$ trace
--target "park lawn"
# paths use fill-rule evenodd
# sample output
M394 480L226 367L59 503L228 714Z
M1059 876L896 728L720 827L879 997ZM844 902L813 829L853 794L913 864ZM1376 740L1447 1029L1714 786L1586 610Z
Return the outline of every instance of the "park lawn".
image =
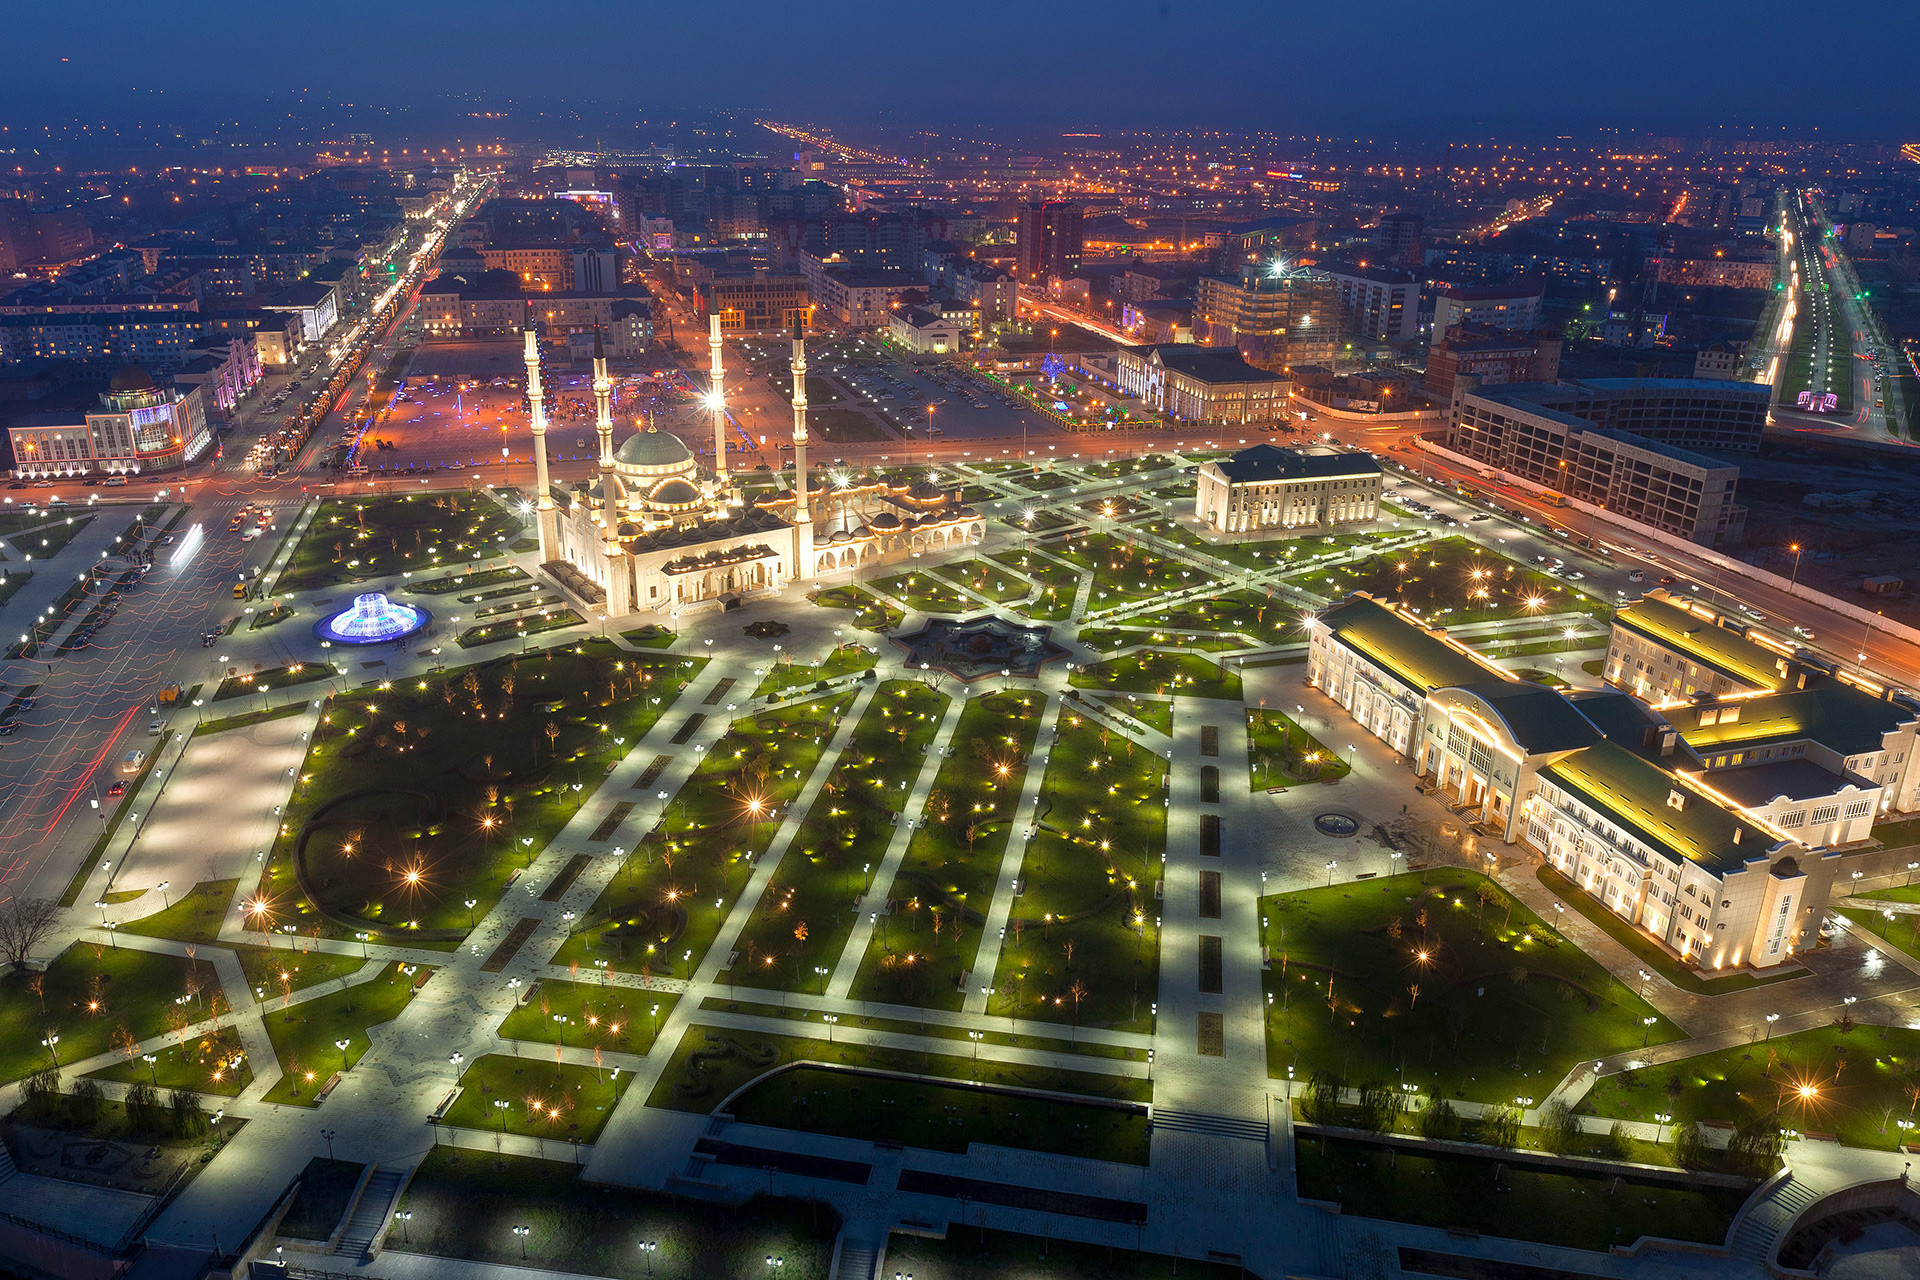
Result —
M394 1020L409 1003L416 989L417 967L394 962L377 978L299 1003L265 1001L260 1015L277 1055L283 1075L262 1097L265 1102L315 1107L314 1096L335 1072L349 1071L370 1048L368 1029ZM344 1050L336 1042L347 1040Z
M361 931L439 941L464 935L473 916L464 901L475 899L482 914L497 900L514 870L528 865L571 818L601 778L641 738L704 665L705 659L626 652L609 643L591 641L435 673L388 688L352 691L332 698L315 731L259 893L266 923L286 914L315 915L294 875L294 858L306 858L307 878L339 937Z
M582 615L570 608L548 603L536 613L524 613L465 629L456 638L456 643L463 649L514 639L522 639L578 625L584 621Z
M393 1233L391 1248L490 1264L502 1269L531 1266L559 1273L641 1280L645 1277L747 1277L769 1272L764 1257L780 1257L779 1280L827 1280L839 1217L815 1203L756 1195L738 1207L624 1187L585 1185L574 1162L442 1147L430 1151L408 1183L398 1211L411 1215L404 1233ZM645 1254L635 1246L642 1239L658 1245ZM525 1238L511 1234L517 1224L531 1229Z
M237 1097L254 1078L237 1028L226 1026L190 1038L184 1043L171 1043L152 1052L157 1061L148 1065L141 1054L87 1074L89 1078L130 1084L146 1082L163 1091L179 1088L225 1097Z
M238 879L201 882L159 912L116 925L118 932L199 944L215 942L237 889Z
M0 979L0 1081L18 1079L50 1064L49 1049L41 1042L51 1035L59 1037L53 1051L63 1065L108 1052L118 1044L143 1041L207 1015L174 1003L188 988L190 972L197 976L200 991L212 994L218 987L206 961L90 943L75 943L62 952L41 975L15 971Z
M94 516L65 516L50 521L42 517L33 517L35 524L31 530L6 539L19 555L45 560L57 554L90 525Z
M1498 1155L1421 1155L1351 1139L1331 1138L1296 1143L1297 1185L1301 1198L1340 1203L1344 1215L1464 1230L1598 1252L1649 1236L1715 1245L1722 1243L1748 1193L1739 1189L1684 1186L1625 1177L1615 1184L1610 1173L1561 1172L1505 1162Z
M1768 1126L1832 1134L1847 1145L1891 1151L1913 1134L1899 1124L1917 1122L1914 1088L1920 1087L1920 1029L1836 1024L1766 1039L1762 1024L1755 1023L1746 1042L1724 1050L1601 1078L1577 1108L1599 1117L1651 1120L1656 1112L1672 1114L1674 1123L1720 1121L1740 1127L1759 1120Z
M917 611L926 613L955 614L977 611L979 606L948 583L928 572L913 570L874 580L872 586Z
M1891 850L1920 844L1920 818L1875 823L1870 835ZM1920 896L1902 896L1902 892L1920 895L1920 886L1901 886L1894 889L1878 891L1872 894L1862 896L1887 897L1902 901L1920 901Z
M695 1026L683 1035L648 1099L648 1106L705 1114L733 1093L781 1064L797 1062L829 1063L946 1080L985 1083L1118 1100L1149 1101L1153 1089L1143 1076L1075 1070L975 1059L967 1046L957 1045L951 1054L818 1038ZM861 1084L859 1077L847 1076L852 1085Z
M1081 482L1079 477L1067 471L1051 471L1032 470L1023 473L1017 472L1008 474L1005 478L1027 489L1040 492L1045 492Z
M646 624L641 627L619 633L622 639L635 647L650 649L668 649L678 640L678 633L657 624Z
M917 681L888 681L877 690L738 939L738 955L724 978L729 985L793 990L824 995L831 969L839 962L857 914L897 830L894 824L946 713L950 698Z
M1038 621L1060 621L1069 618L1081 579L1079 571L1038 552L1020 551L997 553L986 558L996 563L1016 570L1034 583L1036 594L1019 607L1018 612Z
M946 1084L920 1079L859 1076L824 1068L800 1067L768 1078L733 1100L728 1111L741 1122L867 1141L894 1141L913 1147L963 1154L976 1142L1145 1166L1148 1156L1148 1123L1144 1110L992 1092L967 1084Z
M1227 540L1203 533L1178 519L1162 518L1140 525L1141 529L1237 568L1259 570L1280 568L1309 557L1336 553L1382 535L1377 533L1361 534L1284 536L1275 530L1275 536L1265 539Z
M1154 599L1173 591L1204 585L1216 580L1210 575L1131 542L1125 535L1086 534L1049 549L1051 554L1095 574L1088 608L1095 610L1111 609L1119 605Z
M1503 890L1479 873L1447 868L1263 897L1263 940L1272 959L1266 975L1268 1074L1304 1080L1328 1070L1354 1085L1403 1079L1430 1094L1499 1104L1520 1096L1541 1098L1579 1062L1682 1037L1680 1030Z
M462 567L445 576L406 584L405 590L411 593L439 595L462 591L475 591L504 584L521 583L529 591L537 588L524 570L514 565L470 570Z
M461 1093L441 1118L443 1125L589 1143L598 1137L614 1107L633 1079L631 1073L532 1057L487 1054L472 1061L460 1077ZM495 1107L495 1100L507 1101L508 1107Z
M997 604L1006 604L1023 599L1035 589L1031 580L1006 570L1004 566L981 557L973 557L955 563L933 566L933 573L961 584Z
M504 1039L644 1055L653 1046L660 1021L670 1016L679 997L675 994L594 983L588 980L541 979L537 991L503 1020L498 1033Z
M1101 699L1102 704L1124 713L1128 717L1166 736L1171 736L1173 719L1173 705L1170 699L1126 694L1123 701L1120 696L1109 696Z
M1061 712L1041 788L1038 831L1027 845L1021 868L1024 890L1011 911L993 985L1005 1012L1015 1017L1129 1031L1151 1031L1151 1008L1158 994L1157 953L1145 916L1153 902L1151 884L1166 846L1165 763L1159 755L1071 711Z
M1089 478L1096 480L1112 480L1148 474L1177 465L1174 459L1162 454L1150 454L1135 458L1112 459L1104 462L1087 462L1076 464L1076 469Z
M1449 626L1530 616L1537 613L1584 613L1603 621L1611 616L1610 607L1566 581L1545 575L1455 536L1424 544L1381 552L1353 563L1319 567L1286 580L1320 595L1335 599L1363 590L1386 602L1403 604L1432 624Z
M329 663L306 662L227 677L220 682L212 696L212 701L217 701L265 693L287 687L333 679L340 675L340 671Z
M819 589L808 596L809 601L820 607L849 609L853 611L853 625L862 629L879 632L889 631L898 626L904 618L904 613L897 606L881 600L856 586L844 584L837 586Z
M321 504L275 585L278 591L298 592L404 572L431 571L498 555L524 532L520 524L485 495L439 492L329 500Z
M829 649L819 662L795 661L796 655L790 646L784 648L779 661L766 671L754 693L755 697L765 697L807 687L821 681L872 669L878 661L878 651L857 642L848 642Z
M1034 691L1002 692L974 696L964 708L927 803L887 897L898 905L891 917L883 915L854 982L853 996L958 1011L965 998L959 980L971 971L1012 831L1012 822L1046 700Z
M551 958L555 964L586 964L602 958L619 971L687 975L694 970L751 877L756 857L768 849L789 806L819 762L855 695L846 693L737 719L667 806L659 825L640 841L585 916L584 922Z
M1019 509L997 518L1026 534L1043 534L1067 527L1077 522L1053 509L1037 509L1024 505Z
M1146 1062L1146 1049L1022 1032L988 1030L976 1033L963 1026L942 1022L907 1020L868 1014L848 1015L836 1019L841 1035L855 1028L959 1041L964 1047L977 1034L981 1045L996 1045L1125 1061ZM702 1000L700 1008L801 1022L815 1022L824 1017L818 1010L739 999L728 996L709 996Z
M1210 597L1186 601L1165 609L1127 618L1128 625L1152 627L1174 636L1177 643L1190 643L1194 633L1216 633L1247 636L1253 642L1270 646L1307 642L1298 607L1272 597L1269 589L1244 588Z
M1887 947L1899 950L1909 955L1920 955L1920 913L1871 910L1848 907L1836 907L1832 910L1854 926L1867 932Z
M1351 771L1350 763L1323 745L1292 718L1278 711L1249 709L1247 716L1250 780L1255 790L1342 777Z
M1559 898L1613 938L1672 985L1699 995L1720 995L1803 976L1808 972L1794 963L1783 964L1784 971L1759 974L1744 971L1709 978L1675 958L1650 935L1595 900L1568 877L1550 866L1542 865L1535 868L1538 880Z
M1187 634L1119 627L1092 627L1081 630L1077 638L1083 645L1108 653L1141 645L1167 646L1216 652L1241 650L1249 647L1243 638Z
M889 1237L885 1266L915 1276L917 1280L1161 1280L1184 1276L1192 1280L1245 1280L1248 1274L1242 1266L1142 1252L1045 1236L1040 1238L995 1228L966 1227L950 1230L944 1238L899 1233Z
M1104 691L1162 696L1178 695L1238 701L1242 698L1241 676L1210 660L1193 654L1163 651L1140 651L1074 668L1069 681L1075 687Z
M276 997L331 981L344 981L363 969L369 961L362 956L312 950L239 946L233 947L257 1001L270 1002Z
M1150 509L1143 500L1120 495L1110 495L1104 497L1086 500L1078 504L1078 509L1092 517L1114 521L1123 521Z

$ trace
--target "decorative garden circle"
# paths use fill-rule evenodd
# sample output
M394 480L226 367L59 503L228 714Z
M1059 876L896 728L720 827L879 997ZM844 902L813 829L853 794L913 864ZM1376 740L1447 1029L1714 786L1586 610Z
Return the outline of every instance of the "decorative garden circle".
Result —
M1356 835L1360 826L1355 819L1347 815L1339 813L1322 813L1313 819L1315 827L1323 834L1331 836L1342 837Z

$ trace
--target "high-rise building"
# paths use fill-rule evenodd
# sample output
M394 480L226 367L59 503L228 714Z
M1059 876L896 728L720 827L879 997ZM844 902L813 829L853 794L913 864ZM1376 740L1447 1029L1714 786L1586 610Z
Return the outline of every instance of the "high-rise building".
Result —
M1027 204L1020 210L1017 235L1016 276L1021 283L1041 282L1050 277L1067 277L1081 269L1083 252L1083 211L1080 205L1065 200Z
M1263 269L1248 268L1239 278L1203 277L1197 281L1194 320L1195 341L1203 345L1236 347L1248 362L1271 371L1284 372L1300 364L1333 364L1341 326L1337 288L1329 273L1275 263Z
M1410 267L1419 265L1422 259L1424 220L1420 215L1397 212L1383 216L1379 224L1377 240L1381 252L1390 261L1398 265Z

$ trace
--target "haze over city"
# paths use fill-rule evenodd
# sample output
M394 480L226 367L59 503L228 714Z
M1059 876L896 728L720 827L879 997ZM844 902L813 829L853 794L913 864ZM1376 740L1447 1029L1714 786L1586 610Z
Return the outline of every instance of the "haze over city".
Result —
M1920 1274L1920 600L1920 123L1905 67L1920 15L1888 4L1818 16L1801 7L1310 8L1189 0L959 9L348 4L302 11L107 4L9 13L0 89L0 1280L537 1280L545 1276L772 1280L1872 1278Z

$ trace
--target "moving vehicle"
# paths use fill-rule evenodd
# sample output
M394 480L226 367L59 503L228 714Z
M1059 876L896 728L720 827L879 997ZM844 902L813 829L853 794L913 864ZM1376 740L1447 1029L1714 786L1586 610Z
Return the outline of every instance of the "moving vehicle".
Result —
M120 766L120 771L124 774L133 774L138 772L145 763L146 759L146 751L137 749L128 752L123 756Z

